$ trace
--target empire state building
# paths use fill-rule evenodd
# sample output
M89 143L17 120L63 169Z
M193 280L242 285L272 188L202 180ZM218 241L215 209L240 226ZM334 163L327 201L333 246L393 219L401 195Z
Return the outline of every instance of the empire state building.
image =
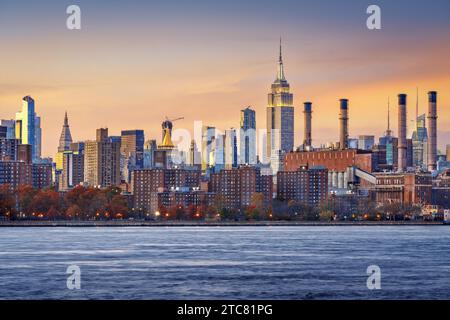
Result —
M279 56L277 77L271 86L271 91L268 95L267 120L267 155L269 159L274 152L278 153L281 151L286 154L294 149L294 118L293 95L290 91L290 86L285 78L282 54L281 39L280 41L280 51Z

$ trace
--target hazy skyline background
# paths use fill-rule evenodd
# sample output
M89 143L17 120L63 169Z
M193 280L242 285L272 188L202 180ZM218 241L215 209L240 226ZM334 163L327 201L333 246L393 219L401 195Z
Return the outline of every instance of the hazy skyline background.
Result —
M350 135L368 134L381 135L386 130L387 96L391 98L391 126L396 135L397 123L397 93L408 93L408 119L413 120L415 114L416 86L420 91L420 114L427 111L427 91L438 90L438 141L440 149L450 141L450 2L446 0L422 1L322 1L265 1L182 1L43 1L37 2L0 0L0 106L2 119L14 118L16 112L20 110L22 97L29 94L35 98L37 112L42 118L43 140L43 155L53 157L56 151L66 109L74 141L95 138L95 128L108 127L111 135L119 135L122 129L145 129L146 139L155 138L159 143L161 134L160 126L165 116L186 118L174 124L176 128L192 129L195 120L224 129L239 126L239 111L249 105L257 111L257 128L266 128L267 94L276 75L279 36L283 37L283 53L286 77L294 94L296 146L303 140L303 101L313 101L313 144L317 146L322 143L338 140L338 100L343 97L350 99ZM82 31L66 30L66 7L71 4L80 5L82 12ZM371 31L366 28L366 8L371 4L378 4L382 10L382 31ZM409 137L414 122L409 121Z

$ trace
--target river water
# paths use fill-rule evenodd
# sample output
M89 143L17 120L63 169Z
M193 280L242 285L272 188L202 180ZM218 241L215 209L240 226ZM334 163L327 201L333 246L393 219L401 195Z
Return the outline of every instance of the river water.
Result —
M450 226L360 226L304 227L160 227L74 228L0 228L0 299L450 299ZM367 268L372 265L380 266L381 274L381 290L369 290L367 286ZM78 266L81 271L80 279L81 289L68 290L66 269L72 265Z

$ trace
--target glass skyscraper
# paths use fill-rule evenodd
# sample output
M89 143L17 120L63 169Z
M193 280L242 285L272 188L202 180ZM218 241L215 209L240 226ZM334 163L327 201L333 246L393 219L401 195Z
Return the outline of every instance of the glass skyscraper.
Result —
M423 169L427 169L428 141L428 135L426 125L426 118L425 114L424 114L417 117L416 123L417 123L416 129L413 133L412 137L413 149L413 166L422 168Z
M249 164L253 165L257 163L256 152L256 114L254 110L249 107L241 110L240 128L240 164Z
M16 113L16 138L21 140L21 144L28 144L32 146L32 157L33 161L38 161L41 157L41 136L40 117L37 116L35 110L35 102L33 98L29 96L23 98L22 108L21 112Z

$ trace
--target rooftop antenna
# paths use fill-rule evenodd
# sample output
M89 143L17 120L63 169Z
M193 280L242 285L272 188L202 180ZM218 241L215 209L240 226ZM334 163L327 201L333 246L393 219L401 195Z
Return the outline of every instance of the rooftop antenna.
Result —
M418 124L419 108L419 89L420 88L416 87L416 128L418 128Z
M388 106L387 123L387 129L386 134L387 136L391 136L392 132L390 129L390 98L388 95Z

